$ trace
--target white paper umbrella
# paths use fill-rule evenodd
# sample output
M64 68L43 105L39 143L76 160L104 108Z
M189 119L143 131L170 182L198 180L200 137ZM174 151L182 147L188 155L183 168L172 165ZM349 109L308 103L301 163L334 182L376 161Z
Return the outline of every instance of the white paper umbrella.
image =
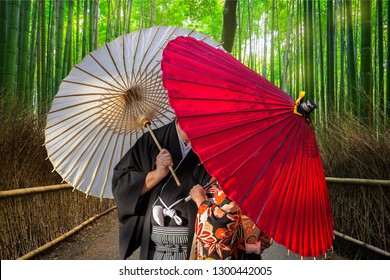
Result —
M104 45L92 52L70 71L69 75L62 81L58 92L53 101L51 109L48 114L45 132L45 144L49 158L57 172L61 175L63 179L75 188L89 195L105 198L112 198L111 185L111 179L114 167L124 154L145 131L145 125L150 129L158 128L172 121L174 117L174 113L170 107L167 97L167 93L162 84L160 64L162 50L169 41L179 36L187 35L202 40L213 46L220 45L205 35L191 30L174 27L153 27L148 29L142 29L122 36L111 42Z

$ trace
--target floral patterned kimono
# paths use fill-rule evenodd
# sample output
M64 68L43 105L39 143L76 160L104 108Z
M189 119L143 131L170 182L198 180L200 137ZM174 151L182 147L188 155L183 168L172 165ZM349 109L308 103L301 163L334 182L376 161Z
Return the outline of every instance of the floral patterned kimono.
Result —
M270 237L255 226L253 220L242 214L241 209L237 206L235 202L231 201L219 187L216 183L207 192L208 199L201 204L198 210L195 228L194 247L193 258L200 260L210 260L215 259L219 260L256 259L261 259L261 254L264 249L269 247L271 243Z

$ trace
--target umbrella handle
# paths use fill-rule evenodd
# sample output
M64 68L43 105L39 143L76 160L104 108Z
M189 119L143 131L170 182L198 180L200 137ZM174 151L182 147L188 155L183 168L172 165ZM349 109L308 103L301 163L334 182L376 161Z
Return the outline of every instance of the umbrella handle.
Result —
M150 124L147 122L143 125L147 128L151 135L159 150L160 152L162 149L162 148L156 137L154 133L150 127ZM168 166L169 169L177 185L177 186L181 186L181 184L172 166Z

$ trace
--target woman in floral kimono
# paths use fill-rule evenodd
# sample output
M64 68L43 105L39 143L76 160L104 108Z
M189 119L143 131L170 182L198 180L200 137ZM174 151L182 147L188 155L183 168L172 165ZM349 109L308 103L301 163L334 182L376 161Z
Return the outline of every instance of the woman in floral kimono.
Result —
M219 187L215 182L206 192L200 185L194 186L190 192L190 197L194 200L198 207L198 212L195 227L195 233L192 256L193 259L203 260L212 259L226 260L230 259L234 260L257 259L261 259L261 253L271 245L272 241L270 237L255 226L253 220L242 214L241 209L237 206L235 202L231 201Z

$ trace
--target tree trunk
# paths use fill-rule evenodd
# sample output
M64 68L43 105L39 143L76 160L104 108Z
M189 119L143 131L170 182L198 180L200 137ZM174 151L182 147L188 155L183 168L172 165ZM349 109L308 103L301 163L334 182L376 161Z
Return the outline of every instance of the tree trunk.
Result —
M111 40L111 30L112 26L111 19L111 0L107 0L107 15L106 32L106 42L112 41Z
M344 63L345 59L344 44L345 46L344 29L344 22L342 19L340 22L340 68L339 66L340 72L340 76L339 85L337 108L338 112L344 111L345 107L345 102L344 83L344 78L345 74L344 69L345 65ZM344 6L340 0L339 15L340 19L344 18L343 17Z
M156 11L156 0L152 0L151 15L151 26L154 26L155 25Z
M372 95L373 85L372 62L372 42L371 31L372 27L371 14L371 0L361 0L361 73L362 89L360 109L360 117L364 119L371 127L373 126Z
M7 38L6 65L5 63L5 91L12 96L15 96L16 84L17 66L18 48L19 26L20 2L20 0L15 0L10 3L10 17Z
M385 97L384 104L385 127L387 127L389 121L390 115L390 27L389 29L390 23L390 1L388 1L387 4L387 27L388 25L387 32L387 54L386 73L387 73L386 78L386 93Z
M279 5L277 5L276 10L276 21L278 33L277 39L278 45L278 77L279 81L278 85L280 89L281 88L282 78L281 80L282 70L282 65L281 46L281 37L279 33L280 27L280 19L278 11L279 11Z
M5 1L0 1L0 34L2 34L2 36L0 36L0 92L4 91L5 85L4 81L5 69L6 60L7 40L7 34L8 30L7 21L7 2Z
M18 90L18 96L19 100L24 101L27 99L26 83L27 79L28 71L27 72L28 64L29 38L30 25L30 21L31 1L22 1L21 11L23 11L23 16L20 17L21 33L20 32L19 50L20 48L19 56L17 86Z
M87 54L88 51L87 46L87 41L88 23L88 5L89 1L87 0L84 1L83 18L83 28L82 47L82 58L84 58Z
M378 0L376 1L377 9L377 17L378 39L378 70L379 74L378 87L378 91L379 99L375 101L379 109L379 118L378 122L381 127L384 121L383 114L380 110L384 110L384 104L385 106L384 99L384 54L383 49L384 51L383 42L383 2L382 0Z
M39 42L38 48L39 50L39 54L38 58L39 68L36 78L40 80L38 87L37 85L38 91L37 90L38 98L38 111L40 115L46 113L47 92L46 87L46 16L45 1L39 1L39 33L37 39Z
M306 0L306 11L305 18L306 22L305 27L305 40L306 52L305 59L306 57L305 66L305 79L306 83L305 89L306 93L306 97L314 97L314 82L313 75L314 65L313 32L313 2L310 0Z
M347 23L347 70L348 68L347 75L347 84L349 100L349 104L348 102L346 106L353 107L349 109L351 109L354 115L358 115L357 106L358 102L357 101L357 83L356 72L355 49L353 29L352 11L352 7L351 0L346 0L345 5L346 5Z
M49 92L49 96L54 96L58 89L63 77L62 75L63 61L63 57L64 53L63 49L64 19L64 8L65 2L60 0L58 4L57 2L56 4L58 8L58 12L56 24L57 25L56 40L56 61L55 66L56 64L55 79L55 84L54 91Z
M275 4L275 0L272 0L272 8L271 15L272 13L271 20L271 44L270 49L271 47L270 65L270 72L271 70L270 76L270 80L273 84L274 82L274 28L275 30L274 23L274 16Z
M236 27L236 14L237 0L225 0L224 10L223 15L223 20L222 41L222 45L225 50L230 53L232 52L234 42Z
M58 1L49 1L49 15L48 20L49 24L48 28L47 45L47 53L51 54L53 55L47 55L46 66L46 88L47 92L51 93L54 91L55 83L55 65L54 61L56 52L55 47L55 41L57 34L56 28L58 19L57 18L59 10Z
M301 46L300 41L300 26L301 28L300 20L301 6L299 1L297 1L297 11L296 16L297 14L296 21L296 52L295 57L296 55L295 62L295 92L297 93L301 91L300 78L300 50Z
M75 64L79 61L80 45L80 31L79 33L80 27L80 23L81 1L79 0L77 2L77 8L76 15L77 13L76 20L76 29L75 40L76 40L74 49L74 59L73 64ZM108 8L109 10L109 6L108 4Z
M252 39L253 29L252 31L251 16L251 4L249 0L248 2L248 9L247 28L247 37L249 37L247 41L249 41L249 55L248 60L249 58L248 64L249 68L254 69L253 49Z
M319 37L320 67L320 82L319 93L319 97L317 101L319 106L322 110L323 111L325 103L324 98L325 100L325 93L324 88L325 84L324 77L324 61L322 33L322 28L321 7L321 0L318 0L318 23L319 21L318 27L319 33ZM323 112L320 116L320 119L323 115Z
M268 52L267 45L268 27L268 12L267 14L266 12L264 21L265 21L264 25L264 29L263 44L264 44L263 51L263 64L262 75L263 77L267 77L267 50ZM267 2L266 2L265 7L266 11L268 7Z
M73 16L73 12L74 0L68 0L68 16L67 29L66 34L64 51L63 62L63 68L62 77L66 76L70 70L72 66L72 30Z
M36 50L37 42L37 30L38 8L38 3L36 0L33 5L32 20L31 28L30 32L31 36L30 39L30 43L28 71L28 78L26 84L27 84L26 91L28 95L27 94L27 99L25 101L26 106L29 107L33 104L33 93L35 78L37 58L37 48Z
M333 4L333 0L328 0L327 3L327 97L326 99L328 103L325 110L325 114L327 114L328 110L333 111L334 107L334 31Z
M292 31L293 22L292 20L291 11L293 3L294 2L291 2L287 4L287 8L288 24L286 32L286 42L285 49L283 55L283 70L280 88L283 90L288 91L287 81L288 79L288 73L290 58L289 60L290 50L290 35Z
M95 23L97 19L96 14L97 9L97 5L96 0L92 0L91 2L90 0L89 21L89 52L93 51L97 47L96 36L96 32L97 32Z

